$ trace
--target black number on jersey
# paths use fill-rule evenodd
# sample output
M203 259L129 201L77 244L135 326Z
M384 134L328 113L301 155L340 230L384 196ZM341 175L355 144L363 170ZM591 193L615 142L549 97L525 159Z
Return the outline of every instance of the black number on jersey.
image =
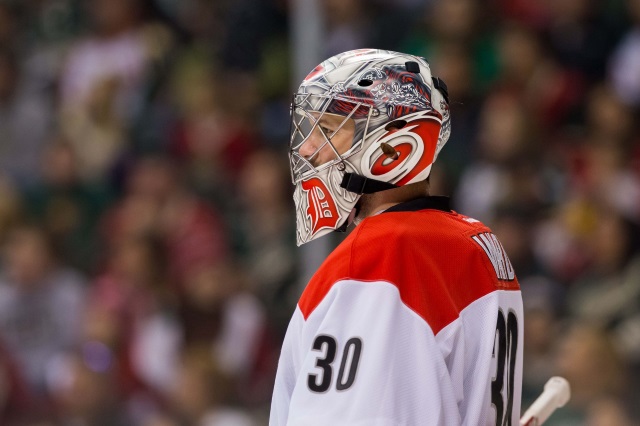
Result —
M336 340L333 337L325 335L318 335L313 343L312 349L315 351L320 351L324 353L316 359L316 367L322 369L322 374L309 374L308 379L308 386L311 391L319 393L327 391L331 384L332 374L333 370L331 365L335 358L337 346ZM319 375L321 378L318 384Z
M323 371L319 374L309 374L307 383L310 390L317 393L326 392L330 387L332 382L333 370L332 364L335 360L337 349L337 342L334 337L326 335L318 335L314 341L311 349L322 353L316 360L316 367ZM349 389L354 383L359 362L362 351L362 339L355 337L348 340L344 348L341 360L336 383L336 390L341 391Z
M491 384L491 400L496 412L496 426L511 426L513 406L514 387L516 360L518 337L518 321L514 312L510 311L506 318L502 310L499 310L496 328L493 357L496 358L496 375ZM507 375L505 384L505 368Z
M340 367L336 385L336 389L339 391L345 390L351 387L354 383L362 348L362 342L360 338L355 337L348 340L345 346ZM346 382L344 378L345 371L348 371Z

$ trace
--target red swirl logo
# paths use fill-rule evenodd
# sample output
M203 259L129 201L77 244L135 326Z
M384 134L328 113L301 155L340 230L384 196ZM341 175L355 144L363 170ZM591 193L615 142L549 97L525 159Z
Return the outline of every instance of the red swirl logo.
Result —
M385 155L380 155L374 163L371 168L371 173L376 176L384 175L392 170L401 164L404 160L408 158L413 148L410 143L401 143L393 147L398 154L398 158L394 160L390 158Z

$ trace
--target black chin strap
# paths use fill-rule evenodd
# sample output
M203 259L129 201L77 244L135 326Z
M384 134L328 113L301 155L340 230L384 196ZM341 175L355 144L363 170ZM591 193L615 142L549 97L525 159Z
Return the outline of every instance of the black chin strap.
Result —
M364 177L364 176L353 173L345 173L342 181L340 185L343 188L351 192L359 194L369 194L386 190L397 188L397 186L390 183Z
M359 194L369 194L386 190L397 188L397 186L390 183L364 177L364 176L353 173L345 173L340 186L348 191ZM342 232L346 232L347 228L350 224L350 220L348 219L335 231ZM356 204L356 209L359 209Z

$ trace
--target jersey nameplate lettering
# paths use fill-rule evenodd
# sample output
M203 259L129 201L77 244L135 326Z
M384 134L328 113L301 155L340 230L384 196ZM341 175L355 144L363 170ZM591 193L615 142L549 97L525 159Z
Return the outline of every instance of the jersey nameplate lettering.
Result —
M488 257L494 269L499 280L510 281L515 280L515 273L510 261L507 256L505 251L502 245L493 233L486 232L475 235L471 237L481 247Z

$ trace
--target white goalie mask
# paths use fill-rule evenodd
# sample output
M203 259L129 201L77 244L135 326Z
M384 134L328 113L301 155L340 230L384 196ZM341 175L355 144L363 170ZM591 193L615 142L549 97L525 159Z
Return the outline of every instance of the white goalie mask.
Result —
M293 99L291 107L291 127L289 156L293 182L295 186L294 199L296 207L297 244L301 245L335 230L346 226L348 218L362 194L394 188L426 179L439 152L448 139L450 132L450 119L446 87L440 79L433 78L428 64L423 58L385 50L365 49L345 52L332 57L318 65L303 81Z

